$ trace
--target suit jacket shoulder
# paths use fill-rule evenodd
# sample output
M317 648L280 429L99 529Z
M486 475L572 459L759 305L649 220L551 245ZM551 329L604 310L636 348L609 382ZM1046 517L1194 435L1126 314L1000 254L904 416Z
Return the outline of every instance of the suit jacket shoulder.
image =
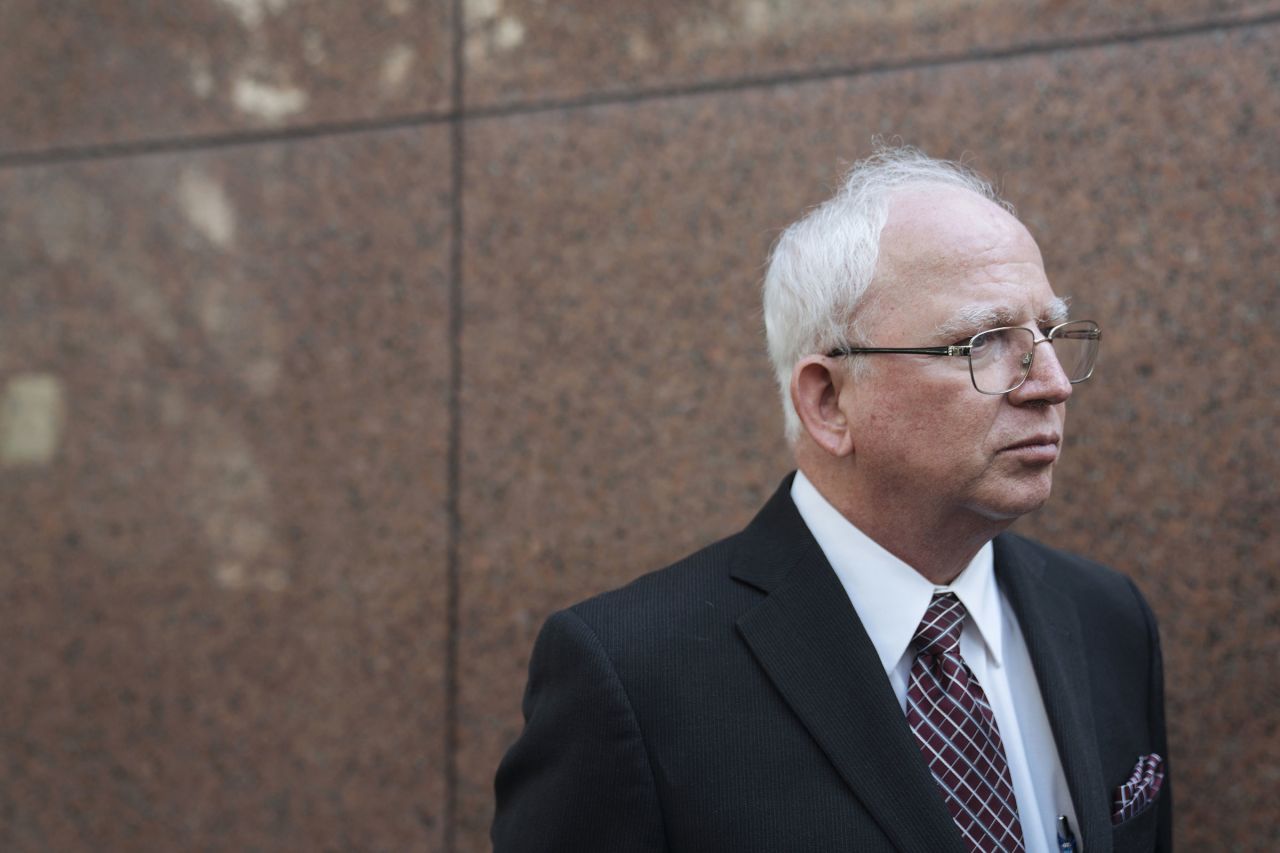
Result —
M730 575L741 534L736 534L699 550L662 569L645 574L622 586L572 605L569 609L596 632L605 648L621 657L630 653L653 654L657 646L696 637L714 612L723 618L726 610L739 611L759 598L730 581ZM646 644L637 645L633 639L643 636Z
M996 569L1002 588L1015 594L1032 585L1046 596L1060 596L1062 606L1071 608L1085 637L1104 637L1113 655L1133 660L1144 666L1149 663L1156 637L1156 618L1132 578L1108 566L1073 553L1051 547L1014 533L1005 533L996 538Z

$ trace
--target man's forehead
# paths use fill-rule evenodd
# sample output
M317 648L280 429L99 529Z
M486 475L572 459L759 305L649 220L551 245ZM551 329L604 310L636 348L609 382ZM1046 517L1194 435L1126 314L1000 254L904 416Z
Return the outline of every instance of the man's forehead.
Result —
M890 196L886 221L881 237L882 249L889 243L899 254L916 256L923 263L939 254L949 255L952 262L967 249L981 250L985 247L1012 239L1031 238L1017 218L995 203L961 187L931 184L903 186Z
M952 186L924 185L900 188L891 198L888 218L880 239L880 257L866 301L864 318L891 313L913 315L924 322L921 332L943 322L950 326L980 326L974 332L1000 325L1018 325L1035 320L1053 320L1057 310L1049 305L1055 297L1046 279L1038 246L1022 224L1004 209L971 191Z
M921 284L960 273L988 268L994 264L1016 262L1035 266L1043 276L1043 261L1038 245L1022 223L1005 209L969 190L951 186L919 185L900 188L890 198L887 220L880 236L877 266L873 280L892 284L895 289L905 284Z

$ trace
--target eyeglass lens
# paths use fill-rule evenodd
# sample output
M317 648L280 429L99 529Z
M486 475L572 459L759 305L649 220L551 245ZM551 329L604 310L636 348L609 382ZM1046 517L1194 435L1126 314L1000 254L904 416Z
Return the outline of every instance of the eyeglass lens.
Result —
M971 341L970 362L974 385L981 392L991 394L1003 394L1016 387L1026 378L1033 360L1036 335L1032 330L1021 327L990 330L975 336ZM1056 357L1070 382L1077 383L1089 378L1095 362L1099 342L1096 324L1086 321L1064 325L1054 331L1051 344Z

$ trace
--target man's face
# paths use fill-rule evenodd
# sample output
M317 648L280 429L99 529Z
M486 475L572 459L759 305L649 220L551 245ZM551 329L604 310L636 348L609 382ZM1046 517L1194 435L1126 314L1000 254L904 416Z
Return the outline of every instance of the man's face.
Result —
M970 380L967 358L900 354L867 356L855 381L846 385L853 428L855 474L882 508L904 512L973 513L987 519L1012 519L1041 506L1049 496L1071 387L1049 344L1037 345L1029 377L1021 387L1000 397L978 393ZM1064 319L1064 305L1049 286L1038 247L1021 223L999 207L964 190L936 187L902 189L894 196L882 238L876 274L860 316L865 346L914 347L963 343L985 328L1018 324L1043 331Z

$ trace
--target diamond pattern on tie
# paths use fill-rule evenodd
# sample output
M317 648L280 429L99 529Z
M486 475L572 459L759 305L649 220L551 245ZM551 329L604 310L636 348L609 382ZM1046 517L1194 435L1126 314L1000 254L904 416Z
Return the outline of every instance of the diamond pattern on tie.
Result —
M947 806L970 851L1021 853L1025 848L1009 769L993 712L980 685L960 655L960 637L966 610L953 593L935 594L912 641L917 654L911 670L907 696L907 719Z

